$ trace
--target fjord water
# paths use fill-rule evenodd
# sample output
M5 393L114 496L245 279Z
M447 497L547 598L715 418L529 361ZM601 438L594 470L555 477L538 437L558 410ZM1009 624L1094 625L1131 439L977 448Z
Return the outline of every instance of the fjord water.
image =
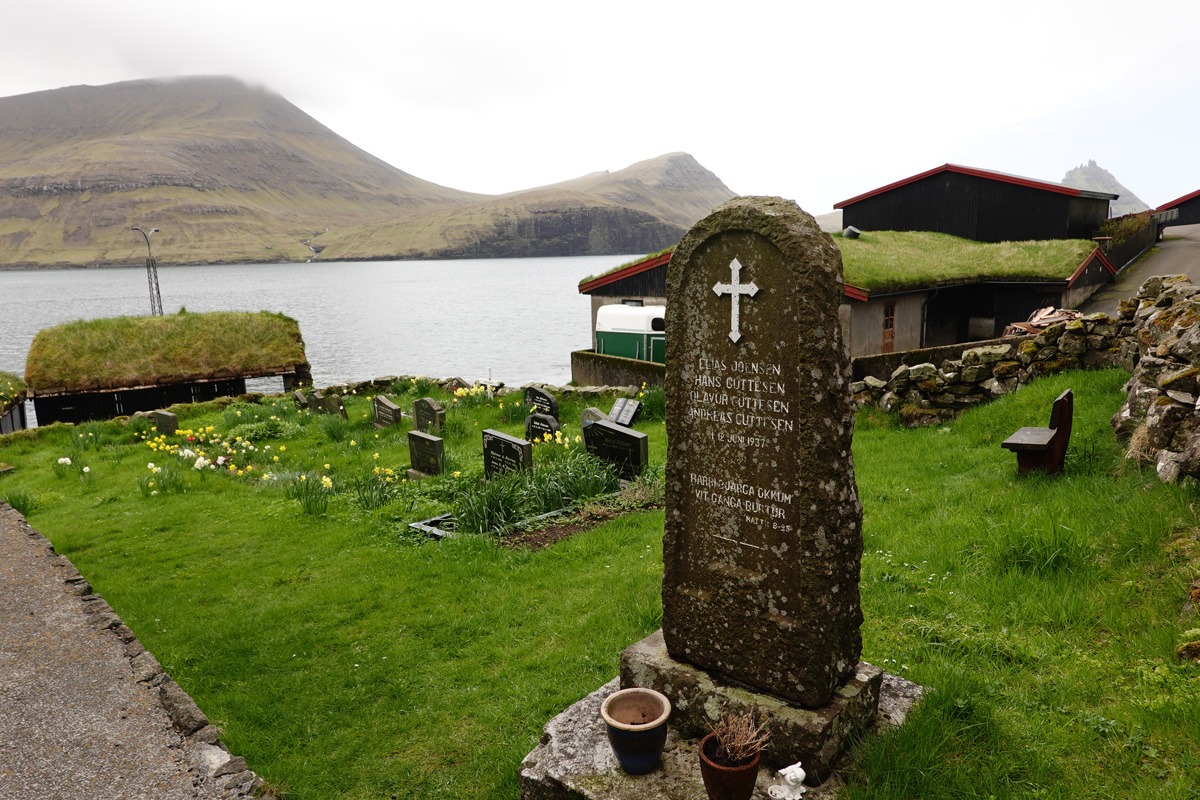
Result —
M400 374L484 380L490 367L495 380L512 385L533 381L564 383L570 379L570 351L590 346L589 298L578 293L578 282L635 257L615 255L553 258L189 266L158 265L158 273L164 312L275 311L298 319L316 386ZM28 348L38 330L74 320L149 314L149 293L145 266L122 268L0 271L0 370L23 376Z

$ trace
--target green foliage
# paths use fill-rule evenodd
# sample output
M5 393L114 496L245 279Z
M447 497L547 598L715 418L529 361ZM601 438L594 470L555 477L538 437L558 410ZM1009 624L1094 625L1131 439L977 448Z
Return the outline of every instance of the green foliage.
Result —
M24 397L26 388L25 384L21 378L17 376L6 372L0 371L0 413L2 413L18 399Z
M1153 224L1151 210L1140 213L1126 215L1105 220L1099 227L1097 235L1111 237L1110 248L1115 250L1139 234L1147 226Z
M38 498L31 492L20 489L13 489L0 495L0 500L2 500L23 516L28 517L38 508Z
M332 481L328 476L320 475L314 472L308 472L300 475L285 485L285 493L288 498L298 502L304 513L311 516L323 516L327 513L330 499L334 493L334 489Z
M643 385L643 390L639 397L643 407L642 412L643 418L649 421L664 421L666 412L665 389L661 386L647 387Z
M319 417L318 426L330 442L339 443L348 439L350 431L350 422L339 415L323 415Z

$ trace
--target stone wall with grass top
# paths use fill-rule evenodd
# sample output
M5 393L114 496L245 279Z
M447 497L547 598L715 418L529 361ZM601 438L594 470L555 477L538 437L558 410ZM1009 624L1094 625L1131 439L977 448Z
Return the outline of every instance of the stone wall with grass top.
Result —
M1151 277L1144 282L1135 297L1120 303L1120 317L1134 326L1133 335L1121 350L1122 363L1134 374L1126 385L1127 401L1111 420L1117 436L1128 443L1127 457L1155 466L1159 478L1165 482L1176 482L1182 479L1200 479L1200 408L1197 404L1200 393L1200 289L1184 275Z
M1073 369L1118 366L1134 327L1131 319L1115 319L1103 314L1092 314L1081 319L1053 325L1036 335L1012 337L1000 341L964 349L960 358L897 366L887 380L868 375L851 385L855 399L859 406L872 403L889 412L896 410L905 424L911 427L939 424L952 418L964 409L1009 393L1038 377Z

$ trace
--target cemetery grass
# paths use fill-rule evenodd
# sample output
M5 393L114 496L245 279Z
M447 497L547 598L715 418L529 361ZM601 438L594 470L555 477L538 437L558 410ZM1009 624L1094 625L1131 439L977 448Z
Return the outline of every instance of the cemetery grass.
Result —
M184 469L180 490L147 496L138 488L148 466L179 461L114 423L54 428L0 438L0 457L19 469L0 478L0 498L18 493L33 524L70 558L222 730L225 743L289 798L516 798L518 765L550 718L616 675L620 650L661 626L662 511L628 513L537 551L499 546L492 536L431 543L410 534L405 523L445 508L453 494L477 478L479 431L490 426L519 436L522 411L492 403L461 409L445 397L450 474L367 509L349 487L378 466L398 472L407 458L403 429L373 430L365 398L346 398L350 418L339 440L284 404L180 407L182 428L274 429L240 465L330 479L335 486L324 515L309 514L268 480ZM878 411L860 412L854 445L860 496L864 506L863 659L934 690L898 731L869 734L857 745L845 792L850 798L1200 797L1200 673L1175 661L1173 648L1195 621L1180 620L1180 609L1199 562L1194 487L1166 486L1121 455L1107 421L1121 404L1125 373L1103 370L1046 378L940 428L906 430ZM1066 471L1061 477L1016 479L1015 459L998 444L1021 425L1045 425L1051 401L1068 386L1076 392L1076 419ZM649 437L653 465L666 456L661 422L638 424ZM401 406L429 392L423 387L397 387ZM585 404L571 399L559 415L570 425ZM69 468L51 469L62 456L74 458Z

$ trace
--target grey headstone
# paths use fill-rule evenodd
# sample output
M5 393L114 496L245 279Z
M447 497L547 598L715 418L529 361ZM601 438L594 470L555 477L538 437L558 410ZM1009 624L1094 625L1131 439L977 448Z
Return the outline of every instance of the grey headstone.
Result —
M851 452L854 416L849 387L849 359L837 317L843 284L840 252L811 216L783 199L744 197L728 201L691 229L675 250L667 274L667 305L674 310L666 364L667 419L666 512L664 544L663 629L670 657L808 707L822 707L854 670L861 652L859 577L862 549L861 516Z
M581 427L586 427L592 423L598 421L611 421L610 417L600 409L595 407L586 407L581 415Z
M309 402L307 397L299 390L295 390L292 394L296 409L300 411L309 409Z
M373 402L375 417L374 426L379 429L397 424L402 420L402 413L400 407L389 399L381 395L374 396Z
M436 475L443 473L445 460L444 451L444 442L442 438L414 430L408 432L408 440L411 468L425 475Z
M555 433L561 429L557 419L547 414L538 413L527 416L525 420L525 438L532 442L544 441L547 434L553 439Z
M539 413L545 414L553 417L557 420L559 411L557 398L552 394L536 387L530 386L525 389L523 400L525 405L535 407Z
M609 413L610 419L618 424L627 427L632 427L640 417L642 409L642 403L634 399L621 397L616 400L612 409Z
M861 231L853 226L847 226L843 232L843 238L856 239L860 237Z
M309 397L309 403L310 407L320 413L326 413L324 401L325 401L325 396L323 390L314 390Z
M445 423L445 410L440 404L431 398L427 397L418 399L413 401L413 410L414 430L425 432L432 430L441 430Z
M163 434L174 434L178 429L178 418L176 414L172 412L161 410L155 410L153 413L154 425L158 433Z
M345 419L348 419L348 415L345 409L341 396L337 394L331 394L323 397L322 402L322 407L323 413L340 416Z
M496 475L520 469L528 469L532 467L532 443L492 429L487 429L482 432L484 468L485 477L490 478Z
M582 434L585 450L591 455L615 467L622 478L626 480L633 480L642 472L648 460L648 438L645 434L605 420L598 420L584 428Z

